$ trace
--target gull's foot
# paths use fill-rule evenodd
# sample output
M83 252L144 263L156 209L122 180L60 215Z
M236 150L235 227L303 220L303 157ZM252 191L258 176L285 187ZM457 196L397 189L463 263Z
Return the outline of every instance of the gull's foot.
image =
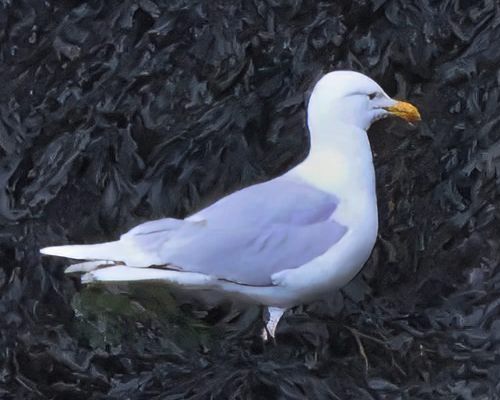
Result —
M275 335L278 324L280 320L286 309L275 307L267 307L268 315L268 319L265 326L262 331L261 336L264 342L267 342L272 339L273 342L275 342Z

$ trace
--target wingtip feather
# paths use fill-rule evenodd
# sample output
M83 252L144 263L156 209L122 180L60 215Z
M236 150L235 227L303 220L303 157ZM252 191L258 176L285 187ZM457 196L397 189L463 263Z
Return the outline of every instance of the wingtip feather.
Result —
M53 246L44 248L40 250L40 254L46 255L62 257L76 259L85 259L84 252L81 246L71 245L65 246Z
M60 252L60 248L64 246L49 246L51 247L47 247L40 249L40 252L42 255L59 256Z

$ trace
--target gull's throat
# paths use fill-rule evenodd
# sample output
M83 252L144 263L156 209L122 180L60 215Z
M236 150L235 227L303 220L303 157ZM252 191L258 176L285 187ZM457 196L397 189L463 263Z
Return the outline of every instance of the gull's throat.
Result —
M297 175L302 179L317 188L335 195L339 200L339 206L344 222L351 223L365 213L376 213L375 173L370 145L366 131L351 125L336 124L327 132L311 132L311 147L309 155L303 162L293 169L291 173Z

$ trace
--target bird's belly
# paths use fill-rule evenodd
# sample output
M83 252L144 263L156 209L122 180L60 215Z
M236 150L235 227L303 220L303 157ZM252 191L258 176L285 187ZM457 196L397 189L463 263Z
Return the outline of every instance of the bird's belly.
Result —
M278 286L286 287L296 293L299 298L308 299L320 297L331 290L338 289L345 285L359 272L370 255L376 240L378 229L378 217L375 200L369 207L360 207L356 216L347 216L343 222L347 224L348 230L344 237L321 256L298 268L279 272L272 277L274 283Z
M250 301L266 305L287 308L320 298L345 285L359 272L370 255L377 236L377 221L376 216L370 220L364 220L364 224L353 228L341 241L321 256L301 267L280 272L274 275L275 286L260 287L240 285L229 282L219 282L219 288L226 292L231 292L236 296L245 298Z
M376 198L374 190L370 193L354 197L358 201L348 203L349 207L338 207L330 218L340 222L348 228L346 234L328 250L320 256L297 268L283 270L272 275L273 286L260 287L241 285L228 282L219 282L220 289L226 292L231 292L239 297L242 296L251 301L266 305L287 308L322 297L346 284L359 272L370 255L376 240L378 228L378 218Z

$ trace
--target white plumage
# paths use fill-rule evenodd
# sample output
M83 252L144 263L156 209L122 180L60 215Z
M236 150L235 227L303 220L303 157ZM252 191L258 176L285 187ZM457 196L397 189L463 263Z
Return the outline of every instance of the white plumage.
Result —
M373 121L392 114L413 122L420 118L417 109L409 104L393 100L371 79L361 74L349 71L338 71L327 74L316 84L308 106L308 125L311 136L311 150L306 160L282 176L267 182L248 187L229 195L184 220L168 218L142 224L123 235L119 240L100 244L59 246L42 249L41 253L86 261L69 267L66 272L83 272L82 283L148 280L162 281L188 288L211 289L268 306L270 313L267 332L272 336L285 309L321 296L344 285L356 275L368 258L376 240L378 225L375 176L367 130Z

